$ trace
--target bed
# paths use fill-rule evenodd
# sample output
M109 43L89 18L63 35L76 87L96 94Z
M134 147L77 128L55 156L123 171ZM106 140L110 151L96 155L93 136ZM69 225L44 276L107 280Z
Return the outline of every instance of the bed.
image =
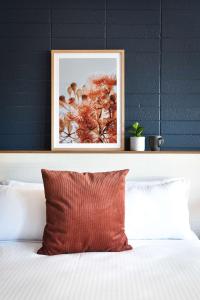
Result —
M40 242L1 242L0 245L0 299L5 300L33 300L37 299L41 300L45 299L52 300L58 299L77 300L130 300L142 300L146 299L151 300L200 300L200 241L164 240L154 241L129 241L134 246L134 250L117 253L88 253L61 255L50 257L38 255L35 253L40 246Z
M0 283L0 300L90 300L200 300L200 240L194 238L184 230L186 236L182 237L178 231L180 239L168 239L164 236L159 237L164 231L159 232L155 222L154 227L152 222L151 235L157 231L158 236L150 240L145 239L137 240L130 238L132 234L141 237L141 232L144 237L146 232L131 231L126 228L129 239L129 243L133 246L133 250L121 252L99 252L75 254L69 254L50 256L38 255L37 251L41 246L41 241L30 241L41 237L45 222L44 214L45 210L45 200L41 185L29 188L26 186L27 191L12 199L11 206L6 208L8 212L3 215L4 219L3 223L10 226L0 226ZM102 170L108 165L110 169L129 167L131 170L129 180L135 179L135 172L139 177L146 176L146 165L148 165L148 177L155 177L155 173L158 177L172 176L184 176L191 181L190 210L190 219L193 231L200 237L199 183L197 169L199 169L199 158L194 156L190 157L179 156L173 159L168 154L163 161L163 156L154 155L154 159L144 155L138 156L128 154L107 156L102 154L98 156L101 161L96 162L96 155L62 154L64 155L26 155L22 154L16 155L6 154L8 155L0 155L0 180L10 179L23 180L29 182L41 182L40 169L45 166L54 169L61 168L65 169L70 168L78 170L86 170L90 165L91 171ZM134 229L136 224L130 221L127 226ZM140 218L137 211L134 215L134 220L138 216L137 223ZM16 238L23 238L27 241L15 241ZM180 205L176 214L181 213ZM2 219L0 208L0 225ZM136 206L131 208L135 212ZM177 215L175 219L181 221ZM10 241L3 241L6 237ZM169 224L173 222L171 217Z

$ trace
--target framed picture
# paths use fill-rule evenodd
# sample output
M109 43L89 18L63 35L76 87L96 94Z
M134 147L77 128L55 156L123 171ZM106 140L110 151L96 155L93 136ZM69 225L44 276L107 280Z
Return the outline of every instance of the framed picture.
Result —
M119 151L124 149L124 50L52 50L51 62L52 109L52 150L65 151Z

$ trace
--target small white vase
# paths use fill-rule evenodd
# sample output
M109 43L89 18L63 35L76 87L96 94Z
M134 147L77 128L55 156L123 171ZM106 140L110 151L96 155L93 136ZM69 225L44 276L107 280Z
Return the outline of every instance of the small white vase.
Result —
M130 137L130 150L135 151L144 151L145 149L145 137Z

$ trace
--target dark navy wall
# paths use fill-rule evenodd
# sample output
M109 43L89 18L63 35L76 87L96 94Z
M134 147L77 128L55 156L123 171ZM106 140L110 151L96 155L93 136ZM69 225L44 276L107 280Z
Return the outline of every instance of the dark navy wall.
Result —
M51 0L11 0L0 0L0 55L1 59L0 70L0 150L46 150L50 149L50 49L107 49L121 48L126 50L126 127L130 126L133 121L138 120L145 126L145 134L162 134L165 138L165 149L190 150L200 150L200 4L200 0Z

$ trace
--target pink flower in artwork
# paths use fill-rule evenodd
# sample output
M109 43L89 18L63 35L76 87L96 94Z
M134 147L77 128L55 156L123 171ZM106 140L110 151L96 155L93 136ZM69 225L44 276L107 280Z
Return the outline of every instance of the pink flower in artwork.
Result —
M86 85L79 87L76 82L72 82L67 89L69 97L68 99L61 95L59 98L60 108L60 125L59 129L60 135L60 142L65 143L117 143L117 95L115 91L115 87L117 83L115 76L103 75L95 76L89 79L90 85L86 87Z

